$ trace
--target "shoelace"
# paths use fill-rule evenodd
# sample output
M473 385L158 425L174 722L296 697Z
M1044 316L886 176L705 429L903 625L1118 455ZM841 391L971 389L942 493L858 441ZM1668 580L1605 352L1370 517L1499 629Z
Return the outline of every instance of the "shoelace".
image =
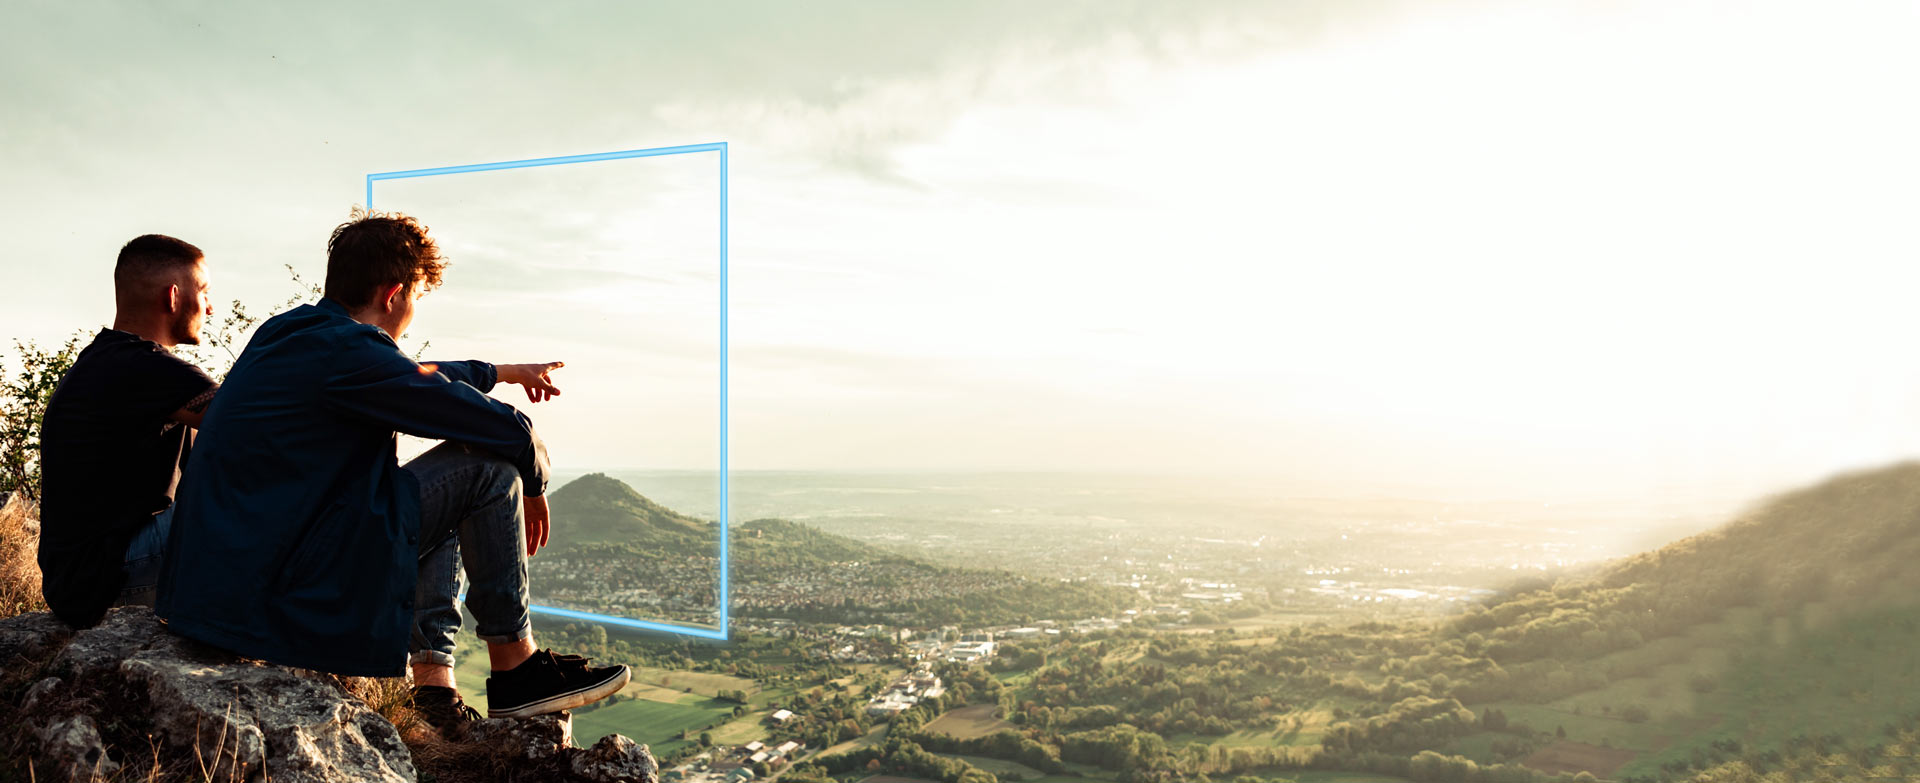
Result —
M585 671L591 667L587 663L591 660L589 657L571 654L561 654L549 652L555 663L565 668L576 668Z

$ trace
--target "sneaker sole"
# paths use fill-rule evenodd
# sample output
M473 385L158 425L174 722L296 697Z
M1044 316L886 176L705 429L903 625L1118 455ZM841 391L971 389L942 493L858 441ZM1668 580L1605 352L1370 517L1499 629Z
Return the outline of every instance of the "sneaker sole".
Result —
M629 682L631 674L629 666L621 665L617 675L599 683L508 709L495 709L489 706L488 718L520 718L566 710L592 703L616 692Z

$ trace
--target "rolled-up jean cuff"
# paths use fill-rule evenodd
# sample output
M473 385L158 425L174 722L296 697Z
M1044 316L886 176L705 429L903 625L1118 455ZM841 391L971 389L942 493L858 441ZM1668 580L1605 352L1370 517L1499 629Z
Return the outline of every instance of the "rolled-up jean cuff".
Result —
M430 650L420 650L409 653L409 664L426 664L437 665L451 668L456 663L454 658L451 654Z
M527 623L519 628L514 634L506 635L477 634L478 638L486 642L504 644L516 642L529 638L532 632L531 624Z

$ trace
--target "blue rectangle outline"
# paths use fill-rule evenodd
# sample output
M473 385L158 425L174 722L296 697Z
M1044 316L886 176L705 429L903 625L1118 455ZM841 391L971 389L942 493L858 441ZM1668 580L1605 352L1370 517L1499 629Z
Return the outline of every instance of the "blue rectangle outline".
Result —
M372 210L372 188L375 181L647 157L712 151L719 153L720 343L720 435L718 619L718 627L713 629L683 626L554 607L529 605L530 612L723 641L728 638L729 610L728 376L728 281L728 162L726 141L713 143L654 148L376 173L366 175L366 207Z

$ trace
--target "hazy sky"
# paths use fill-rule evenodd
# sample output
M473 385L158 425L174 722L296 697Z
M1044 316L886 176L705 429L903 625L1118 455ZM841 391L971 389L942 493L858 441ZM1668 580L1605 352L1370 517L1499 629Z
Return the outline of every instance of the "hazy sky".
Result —
M0 320L6 335L45 342L110 321L112 255L132 235L169 232L208 251L216 298L265 307L293 293L283 264L320 278L326 234L362 197L367 172L718 141L731 144L731 449L734 468L1235 471L1307 480L1437 485L1493 492L1630 494L1665 485L1771 486L1911 456L1920 448L1920 238L1920 117L1911 82L1920 69L1920 6L1910 2L1340 2L1126 3L281 4L8 3L0 13L0 169L6 172ZM717 460L717 265L714 160L708 155L378 184L375 205L412 211L433 227L455 264L414 322L432 357L567 361L560 400L530 408L561 466L707 468Z

